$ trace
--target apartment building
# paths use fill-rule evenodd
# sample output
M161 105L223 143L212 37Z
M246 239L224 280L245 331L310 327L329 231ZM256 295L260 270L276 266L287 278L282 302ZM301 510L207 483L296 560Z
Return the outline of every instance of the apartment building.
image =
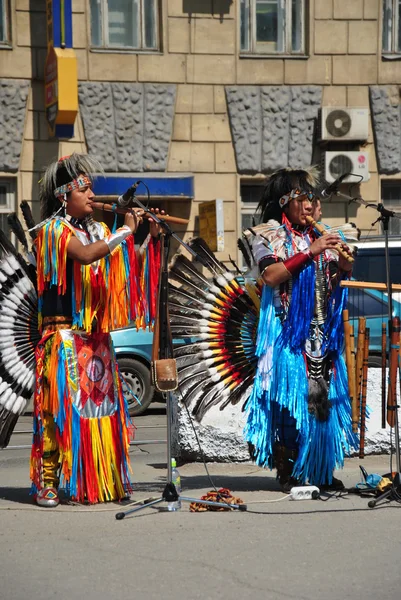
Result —
M94 154L104 166L105 175L96 182L95 191L99 196L116 197L135 181L142 180L149 189L152 204L189 220L189 225L177 230L186 240L199 232L199 203L217 199L223 200L224 248L218 255L222 260L237 259L236 240L242 228L250 224L266 175L282 166L299 167L318 163L329 182L345 171L361 173L354 186L342 184L341 191L401 211L401 123L400 119L401 37L399 23L400 2L391 0L172 0L0 0L0 224L6 229L5 213L17 208L21 200L31 201L34 215L39 218L38 183L43 167L55 158L77 151ZM353 220L364 233L381 231L377 211L336 197L324 204L324 220L330 224ZM400 220L393 220L390 231L400 233ZM138 186L138 197L148 197L145 185Z

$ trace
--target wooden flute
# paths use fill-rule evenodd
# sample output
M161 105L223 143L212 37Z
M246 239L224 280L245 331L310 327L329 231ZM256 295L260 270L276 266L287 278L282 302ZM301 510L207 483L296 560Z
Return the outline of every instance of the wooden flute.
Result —
M355 360L353 354L354 351L352 339L353 335L353 329L349 321L349 312L346 308L343 312L344 331L345 343L345 349L346 363L348 375L348 387L352 411L352 426L353 432L357 432L359 425L358 403L356 395L355 372Z
M364 339L363 358L363 371L361 389L360 412L360 443L359 458L363 459L365 455L364 449L365 449L366 418L366 405L367 389L368 367L369 349L370 329L366 327Z
M311 225L322 235L327 235L330 231L315 221L311 216L307 215L306 218L307 222ZM345 258L348 262L352 263L354 262L354 258L352 255L342 248L342 246L339 242L336 246L335 250Z
M96 201L92 203L93 208L103 211L116 213L119 214L125 214L131 210L131 208L126 208L116 207L110 203L96 202ZM169 215L155 214L159 219L164 221L176 224L188 224L189 220ZM147 216L151 217L153 213L149 213Z
M401 325L399 317L392 317L391 334L391 347L390 352L389 375L388 397L387 404L387 422L390 427L395 427L396 419L395 411L397 410L397 374L400 344L400 335Z

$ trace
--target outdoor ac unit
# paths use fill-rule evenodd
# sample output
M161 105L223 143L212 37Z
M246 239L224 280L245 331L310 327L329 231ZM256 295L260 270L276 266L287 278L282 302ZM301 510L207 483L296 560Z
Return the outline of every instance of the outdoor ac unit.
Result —
M368 131L369 113L368 108L352 108L330 107L323 107L321 110L321 141L341 141L364 140L368 139Z
M336 180L337 178L346 173L351 173L355 176L350 176L344 179L344 183L349 182L353 182L355 183L368 181L370 177L369 170L368 152L364 152L350 151L346 152L336 151L338 152L329 151L325 153L325 180L330 183ZM361 179L357 176L362 176L362 179Z

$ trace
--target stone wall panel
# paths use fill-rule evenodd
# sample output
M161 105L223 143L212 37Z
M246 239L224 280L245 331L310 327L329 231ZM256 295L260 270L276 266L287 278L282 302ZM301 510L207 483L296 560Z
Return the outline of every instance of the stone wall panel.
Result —
M29 81L23 80L18 80L0 79L0 171L9 172L15 172L19 168L26 114L28 95L30 85Z
M79 95L80 109L89 153L97 157L107 172L152 171L166 171L167 159L172 130L176 88L174 84L168 85L112 82L114 83L83 82L79 83Z
M111 87L113 99L115 131L114 132L117 156L117 171L124 171L135 170L142 171L143 128L143 108L144 104L143 85L137 84L113 83Z
M152 84L145 84L145 111L144 134L143 163L143 171L165 171L167 167L167 159L170 140L171 139L174 113L176 86L172 84L163 86Z
M228 86L226 90L231 129L238 169L238 173L249 173L270 172L282 166L299 167L309 165L312 159L314 132L322 99L322 87L316 86Z
M288 163L291 168L299 168L307 166L311 164L313 151L313 143L316 123L317 123L318 112L321 105L322 95L322 89L318 86L302 86L298 87L292 87L292 96L290 112L289 133L289 144Z
M78 84L80 111L84 126L88 152L99 160L105 171L117 171L117 152L115 134L115 125L111 83L86 82Z
M262 125L262 121L260 95L260 88L256 86L230 86L226 88L227 104L230 117L231 130L235 147L235 151L238 170L241 173L261 172L261 163L262 141L261 137Z
M288 86L272 87L265 87L261 88L261 101L263 128L262 135L262 171L273 170L288 164L289 111L291 100L291 90Z
M396 101L391 101L392 95L392 88L384 86L372 86L370 89L370 95L372 122L375 133L376 141L376 149L379 172L383 174L391 174L401 171L401 146L400 135L401 131L400 120L399 94L395 94Z

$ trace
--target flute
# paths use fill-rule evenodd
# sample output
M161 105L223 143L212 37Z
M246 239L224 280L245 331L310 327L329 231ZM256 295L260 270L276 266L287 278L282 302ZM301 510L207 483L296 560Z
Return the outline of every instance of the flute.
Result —
M125 214L131 210L130 208L126 208L116 207L112 204L94 201L92 204L93 208L103 211L116 213L121 214ZM189 220L169 215L155 214L159 219L164 221L176 224L188 224ZM150 218L152 215L152 213L149 213Z
M311 216L307 215L306 218L307 222L311 225L322 235L327 235L330 231L315 221ZM342 244L338 243L335 248L337 252L343 256L348 262L352 263L354 262L354 258L352 255L342 248Z
M365 455L364 448L365 450L366 410L367 382L368 374L369 343L370 335L370 329L366 327L365 333L363 355L363 372L361 390L361 401L360 424L360 443L359 458L363 459Z
M397 376L398 358L400 346L400 332L401 326L399 317L393 317L391 323L391 348L390 352L389 375L388 397L387 404L387 422L390 427L395 427L396 421L396 417L395 413L397 409Z
M351 337L351 326L349 320L349 312L346 308L343 312L343 314L345 345L346 363L348 375L348 386L349 394L352 410L352 426L353 432L358 432L359 421L358 404L356 395L355 376L355 363L352 354L353 351Z

